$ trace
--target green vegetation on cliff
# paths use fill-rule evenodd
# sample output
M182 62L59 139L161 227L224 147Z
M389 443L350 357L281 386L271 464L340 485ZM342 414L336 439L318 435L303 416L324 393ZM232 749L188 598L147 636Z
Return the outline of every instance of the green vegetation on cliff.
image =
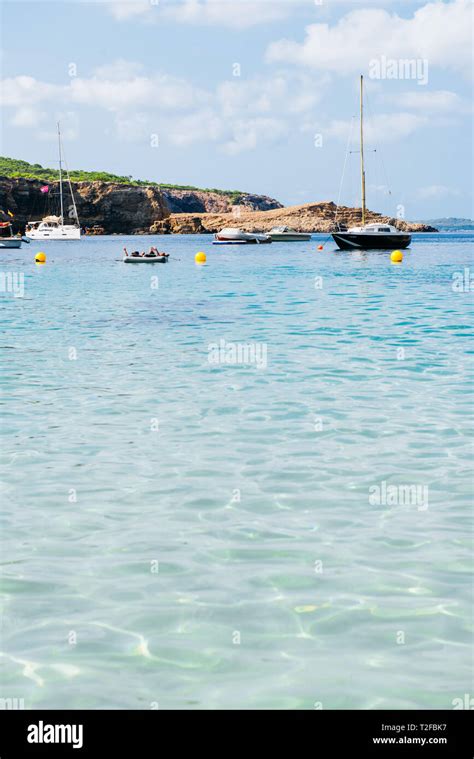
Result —
M188 190L198 192L210 192L230 197L235 204L244 193L236 190L223 190L212 188L200 188L188 185L180 185L160 183L154 181L134 179L130 176L121 176L106 172L94 172L79 170L70 170L71 181L79 182L84 181L89 182L98 181L139 186L157 186L163 189ZM59 169L43 168L40 164L31 164L22 160L0 156L0 176L5 176L11 178L20 178L35 179L47 182L59 181Z

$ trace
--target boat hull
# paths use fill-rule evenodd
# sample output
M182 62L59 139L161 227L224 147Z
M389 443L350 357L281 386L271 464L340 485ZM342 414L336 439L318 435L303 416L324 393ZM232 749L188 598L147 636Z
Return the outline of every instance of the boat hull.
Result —
M13 238L11 239L5 238L0 240L0 248L7 249L16 249L21 248L22 242L21 238Z
M269 237L261 238L235 239L231 238L223 237L216 235L217 242L223 242L231 244L234 243L257 244L264 244L271 243L272 239Z
M411 235L407 234L384 234L339 232L331 234L340 249L345 250L355 250L359 249L366 250L386 250L403 249L409 246L411 239Z
M81 240L81 231L79 228L71 226L64 226L57 229L45 230L28 230L27 233L28 238L34 240L49 241L47 240L76 241Z
M168 261L168 257L164 256L148 256L150 257L142 256L127 256L123 258L123 263L134 263L132 264L141 263L165 263Z
M248 244L249 241L245 240L228 240L216 239L212 241L213 246L214 245L244 245Z
M272 240L281 242L285 241L289 242L304 241L309 241L311 238L311 234L301 233L270 233L269 234Z

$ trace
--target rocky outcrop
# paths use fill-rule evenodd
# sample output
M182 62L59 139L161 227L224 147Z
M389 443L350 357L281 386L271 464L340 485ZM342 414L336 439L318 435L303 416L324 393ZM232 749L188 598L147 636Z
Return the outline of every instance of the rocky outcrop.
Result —
M147 231L154 222L164 219L169 213L162 194L157 186L141 186L96 181L92 182L76 182L72 183L79 219L85 227L98 227L106 233L134 233L140 231ZM4 217L7 210L13 213L13 229L23 231L26 221L40 219L49 212L58 214L58 182L48 182L49 193L42 193L41 188L45 183L40 181L22 178L15 179L0 177L0 204ZM71 201L69 193L65 189L65 216L69 214Z
M199 192L191 190L180 190L163 188L162 191L166 204L171 213L203 213L207 212L218 213L225 213L231 210L228 196L212 193Z
M270 210L284 207L277 200L264 196L246 193L236 194L227 194L208 191L171 189L163 188L162 192L169 210L173 213L230 213L235 205L248 210Z
M172 214L163 220L158 221L151 227L150 232L182 234L191 233L214 233L225 227L238 227L246 231L269 231L272 227L285 225L302 232L318 232L329 233L335 229L336 209L335 203L330 201L286 207L265 211L248 211L238 207L231 213ZM433 227L419 223L412 223L367 211L366 223L374 222L389 223L403 231L418 232L438 231ZM361 223L361 213L359 208L339 207L337 214L337 222L342 225L353 226Z
M326 201L295 206L285 207L272 198L252 194L230 195L204 191L165 189L161 191L157 185L138 185L99 181L72 183L80 222L93 234L129 234L170 233L181 234L215 232L227 226L239 227L247 231L268 231L274 226L287 225L298 231L330 233L335 227L336 207L334 203ZM7 210L13 213L13 232L24 231L26 221L40 219L49 213L58 213L58 182L49 182L49 193L41 193L44 182L30 179L0 177L0 220L8 220ZM434 227L421 223L410 223L368 211L366 220L393 224L403 231L437 231ZM337 213L337 222L349 226L360 223L360 209L340 207ZM65 197L65 216L69 209L70 199L67 191ZM189 212L174 212L174 208L196 209Z
M79 217L82 224L94 234L99 229L106 233L147 233L152 225L164 219L172 212L209 212L223 214L231 212L234 202L239 202L244 209L251 210L259 209L264 210L282 208L281 204L274 199L263 196L248 194L239 195L193 190L161 189L156 185L138 185L98 181L88 182L72 182ZM7 220L6 210L13 213L14 231L23 231L27 221L40 219L49 213L59 214L58 182L48 182L49 193L42 193L41 189L47 183L34 179L0 177L0 219ZM70 202L69 193L65 191L65 213L67 215Z
M282 209L285 207L280 202L267 196L245 193L239 196L238 200L234 205L243 209L259 211L265 211L277 209ZM231 207L230 211L232 211Z

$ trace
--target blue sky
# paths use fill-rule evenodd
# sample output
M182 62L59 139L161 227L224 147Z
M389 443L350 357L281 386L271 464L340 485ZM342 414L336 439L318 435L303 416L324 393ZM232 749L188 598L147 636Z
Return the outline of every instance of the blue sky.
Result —
M338 199L349 134L357 138L358 76L364 73L367 93L367 179L369 208L394 215L400 211L409 219L472 215L472 4L466 0L430 2L367 0L164 0L28 2L3 2L2 71L2 154L52 166L57 159L54 138L54 121L61 119L67 158L71 167L101 170L165 182L244 190L271 195L286 204ZM359 205L358 154L350 153L347 160L340 202Z

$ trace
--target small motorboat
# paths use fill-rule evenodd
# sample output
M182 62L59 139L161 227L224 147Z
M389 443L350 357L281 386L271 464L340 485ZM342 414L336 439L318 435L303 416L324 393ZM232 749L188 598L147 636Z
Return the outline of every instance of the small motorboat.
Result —
M238 228L225 228L215 235L215 242L225 242L229 244L241 243L256 244L271 243L272 239L268 234L255 232L246 232Z
M0 238L0 249L16 249L21 248L22 242L22 238L10 237L12 238Z
M311 238L311 233L298 232L294 230L287 226L278 226L270 229L269 235L273 241L309 241Z
M331 235L341 250L355 250L359 249L366 250L383 250L404 249L411 243L411 235L406 233L401 232L394 226L383 224L372 223L363 226L350 228L346 231L337 231Z
M0 248L5 249L17 249L21 248L22 242L27 242L28 244L29 240L23 237L19 236L13 236L11 226L11 222L8 221L4 222L0 222Z

